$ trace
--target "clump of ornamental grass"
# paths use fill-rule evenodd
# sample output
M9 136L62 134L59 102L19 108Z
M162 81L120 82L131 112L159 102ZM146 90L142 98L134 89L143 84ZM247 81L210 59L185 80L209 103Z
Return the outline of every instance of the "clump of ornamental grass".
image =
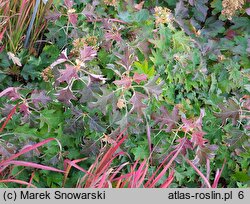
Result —
M5 48L9 52L16 53L22 49L24 45L24 43L29 25L32 17L35 5L37 2L37 0L20 0L22 1L14 0L11 1L5 0L1 2L0 9L0 35L2 35L2 42ZM29 47L28 45L29 50L34 52L34 48L36 45L37 41L43 32L46 27L46 22L44 18L45 13L47 9L51 7L52 0L47 1L41 1L36 14L33 25L31 27L31 33L29 41Z

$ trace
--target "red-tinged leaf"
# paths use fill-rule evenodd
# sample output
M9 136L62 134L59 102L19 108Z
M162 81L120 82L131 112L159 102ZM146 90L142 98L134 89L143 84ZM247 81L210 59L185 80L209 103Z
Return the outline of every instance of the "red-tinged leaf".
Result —
M76 67L68 64L65 64L66 69L64 70L60 70L60 76L57 80L59 83L66 82L69 84L72 79L73 78L78 79L78 75L77 73L78 71Z
M15 106L12 104L6 103L1 104L4 106L1 108L0 109L0 113L3 117L7 117L8 115Z
M191 132L199 130L200 131L202 131L202 118L204 117L205 113L204 109L201 109L199 118L197 119L190 119L182 118L183 126L182 128L184 132L188 132L191 131Z
M89 104L89 108L97 108L102 111L102 112L105 116L107 112L107 108L110 103L113 107L115 107L116 101L116 100L113 90L111 93L106 87L102 87L101 89L102 91L102 95L100 96L98 95L94 96L98 99L97 100L96 102L93 102Z
M207 142L209 141L205 139L202 137L206 134L204 132L200 131L196 131L192 133L192 135L191 142L194 143L194 147L197 146L203 147L206 142Z
M189 120L185 118L182 118L182 124L183 122L182 130L185 132L193 131L195 127L195 124L194 124L192 119L189 119Z
M60 90L58 94L57 95L57 99L61 102L67 105L70 105L71 104L71 100L77 100L77 99L72 92L70 88L66 87L65 89Z
M142 102L142 100L147 99L149 98L145 95L139 92L137 92L135 91L131 99L130 98L130 103L133 105L131 110L129 111L132 112L136 112L139 114L137 115L142 115L143 113L143 108L144 110L147 106Z
M84 48L80 50L80 57L83 62L89 61L94 59L97 54L97 51L90 46L84 46Z
M132 82L132 78L128 76L123 76L121 80L114 80L116 81L112 82L118 86L122 86L127 89L128 88L131 86Z
M147 75L145 74L141 74L135 73L133 77L133 81L134 81L138 84L142 81L146 81L147 79Z
M135 4L134 7L137 11L140 11L142 8L144 4L144 1L140 2L139 4Z
M4 165L4 166L14 164L12 165L19 166L23 166L35 168L40 169L52 171L64 173L64 171L62 170L56 169L56 168L43 165L34 163L33 162L19 161L12 160L12 161L5 162Z
M104 36L107 41L111 40L115 40L117 42L121 42L122 41L121 32L120 34L117 30L116 32L110 31L106 31L105 35Z
M89 73L88 72L89 76L88 86L90 86L94 83L98 82L102 82L104 84L106 82L107 78L104 78L104 75L98 75Z
M211 188L211 186L208 180L204 174L192 163L189 159L185 158L188 164L199 174L204 181L208 188Z
M30 186L36 188L38 188L36 186L27 182L21 180L11 179L3 179L5 180L0 180L0 183L16 183L24 185L27 185L29 187Z
M152 118L156 123L156 124L160 123L160 128L162 128L166 125L167 125L167 129L164 130L167 132L171 132L176 126L176 125L180 119L179 112L179 110L177 106L174 107L172 113L170 114L167 109L163 106L160 109L160 115L153 114L152 117Z
M115 53L115 55L121 60L116 62L116 63L122 66L127 71L131 70L132 65L136 59L136 56L135 58L134 53L131 48L127 47L126 47L123 54Z
M68 61L67 50L68 49L66 49L62 51L59 57L55 62L50 65L51 68L55 67L55 66L63 63L67 61Z
M78 15L75 13L70 13L68 14L69 20L69 21L73 26L77 26L78 19Z
M0 134L1 133L9 121L16 111L17 107L19 106L17 105L15 106L14 106L8 115L0 130Z
M232 124L235 125L237 124L237 120L239 119L240 114L240 110L241 110L238 104L231 99L229 99L227 103L225 105L221 104L218 105L221 110L221 112L219 113L214 113L215 116L221 119L222 119L222 124L224 127L225 123L226 125L227 119L231 118L232 120Z
M162 92L162 86L164 85L164 81L162 81L158 84L156 83L159 78L159 75L156 76L145 84L144 87L144 88L149 95L151 94L155 96L157 99L158 97Z
M19 112L23 114L23 116L27 116L31 114L29 113L31 113L27 104L26 103L22 103L19 107Z
M236 31L230 29L228 30L227 30L226 34L226 38L230 40L232 40L236 35Z
M31 99L33 103L36 108L39 108L39 103L40 103L45 106L50 100L51 102L51 98L47 96L46 97L46 92L44 90L40 91L38 90L34 90L31 95Z
M7 162L11 161L24 154L28 152L36 149L41 146L42 146L47 143L53 141L51 140L56 140L57 142L57 139L55 138L50 138L48 139L47 139L43 141L28 147L24 149L18 153L13 155L7 159L0 162L0 166L4 166L5 164L5 162Z
M58 20L61 16L62 14L56 10L52 11L47 11L45 15L45 19L49 21L53 21L51 22Z
M215 151L219 148L218 147L217 145L213 145L205 144L202 146L198 146L195 153L196 155L193 161L194 164L196 165L200 164L205 163L207 159L213 159L215 155Z
M181 150L182 155L183 155L185 156L187 152L188 149L193 149L193 146L190 140L189 140L185 137L183 138L181 138L177 140L178 144L172 147L175 149L178 149L179 147L182 143L183 142L184 144L182 148L182 152Z
M75 0L64 0L64 2L65 6L69 9L73 7L74 1Z
M172 170L169 175L167 179L165 181L160 187L161 188L168 188L170 184L171 184L174 179L174 170Z
M85 15L88 20L92 20L97 18L97 15L95 13L95 6L92 5L88 3L84 8L82 11L82 14Z
M13 100L14 101L21 98L20 94L17 92L19 89L19 87L9 87L7 88L0 93L0 98L4 96L6 96L10 98L10 100Z
M212 185L212 188L217 188L219 180L223 171L226 161L226 160L225 158L221 169L222 170L217 169L214 181Z
M245 95L241 98L241 102L243 102L243 107L249 110L250 112L250 95Z

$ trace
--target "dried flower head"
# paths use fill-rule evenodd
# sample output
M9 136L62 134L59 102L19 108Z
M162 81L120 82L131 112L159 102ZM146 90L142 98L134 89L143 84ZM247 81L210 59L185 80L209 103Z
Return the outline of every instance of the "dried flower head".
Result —
M242 8L245 2L245 0L223 0L222 3L223 8L222 13L222 14L230 20L232 19L232 16L234 16L237 10L243 9Z
M103 0L104 4L111 6L116 6L118 2L117 0L104 0L104 2Z
M86 45L86 42L84 38L78 38L74 40L73 43L74 49L79 49L85 46L83 45Z
M45 82L46 82L50 81L48 80L54 77L51 67L48 67L44 69L41 74L42 77Z
M163 23L168 23L172 22L173 18L173 16L170 9L169 9L165 7L164 8L162 7L155 7L154 12L155 10L155 14L154 14L156 21L155 19L156 24L161 24L159 23L165 24Z
M74 9L70 9L66 12L69 14L75 13L77 11Z
M96 36L90 36L86 38L85 41L88 46L96 46L97 44L98 39L97 38Z

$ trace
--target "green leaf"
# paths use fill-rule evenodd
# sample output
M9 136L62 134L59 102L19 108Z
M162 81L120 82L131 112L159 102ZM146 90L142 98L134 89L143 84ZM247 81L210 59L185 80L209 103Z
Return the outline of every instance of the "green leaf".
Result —
M36 57L31 56L28 61L24 66L21 72L22 77L26 80L32 79L33 80L41 78L40 75L40 71L41 71L43 67L41 67L42 62L40 57L38 58L34 58Z
M221 12L223 8L222 5L222 0L213 0L210 4L213 9L212 13L214 14L212 15L215 15L220 12Z
M42 63L43 67L46 67L53 63L58 57L60 53L60 51L56 45L46 45L43 49L43 50L40 56Z
M46 108L40 112L40 121L41 119L40 128L42 128L46 123L48 127L48 131L49 133L52 129L56 129L59 128L59 125L63 120L64 119L63 114L60 110L56 110L54 109L50 110Z
M246 182L250 180L250 176L246 174L248 173L244 172L239 172L241 171L237 172L233 175L231 176L234 178L236 178L234 179L240 182Z
M150 78L155 75L155 70L154 66L149 67L148 61L146 60L142 61L144 62L134 62L134 66L137 68L137 72L139 73L143 73L147 75L148 77L149 78Z
M146 159L149 155L149 152L146 148L146 146L139 146L137 147L132 149L131 151L134 155L135 156L135 160L140 160L138 159L143 160L145 157Z
M134 18L135 21L139 23L145 21L149 18L150 15L148 10L147 9L144 9L140 10L141 11L135 13Z

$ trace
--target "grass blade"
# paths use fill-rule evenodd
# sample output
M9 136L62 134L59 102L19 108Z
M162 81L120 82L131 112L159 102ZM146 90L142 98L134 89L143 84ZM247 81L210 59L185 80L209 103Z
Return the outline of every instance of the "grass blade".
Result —
M24 185L27 185L28 187L31 186L35 188L37 187L35 186L34 185L27 182L21 180L11 179L6 179L4 180L0 180L0 183L16 183Z
M14 161L9 161L4 163L4 165L8 165L13 164L17 166L23 166L35 168L40 169L52 171L63 173L65 172L62 170L56 169L56 168L43 165L34 163L32 162L20 161L16 161L12 160Z
M20 156L28 152L36 149L41 146L42 146L47 143L53 140L57 140L56 141L58 140L55 138L50 138L48 139L47 139L43 141L28 147L24 149L18 153L14 155L13 155L7 159L0 162L0 166L4 166L5 163L11 161Z
M200 170L188 159L186 157L185 159L190 166L199 174L204 181L208 188L211 188L211 186L208 180Z

